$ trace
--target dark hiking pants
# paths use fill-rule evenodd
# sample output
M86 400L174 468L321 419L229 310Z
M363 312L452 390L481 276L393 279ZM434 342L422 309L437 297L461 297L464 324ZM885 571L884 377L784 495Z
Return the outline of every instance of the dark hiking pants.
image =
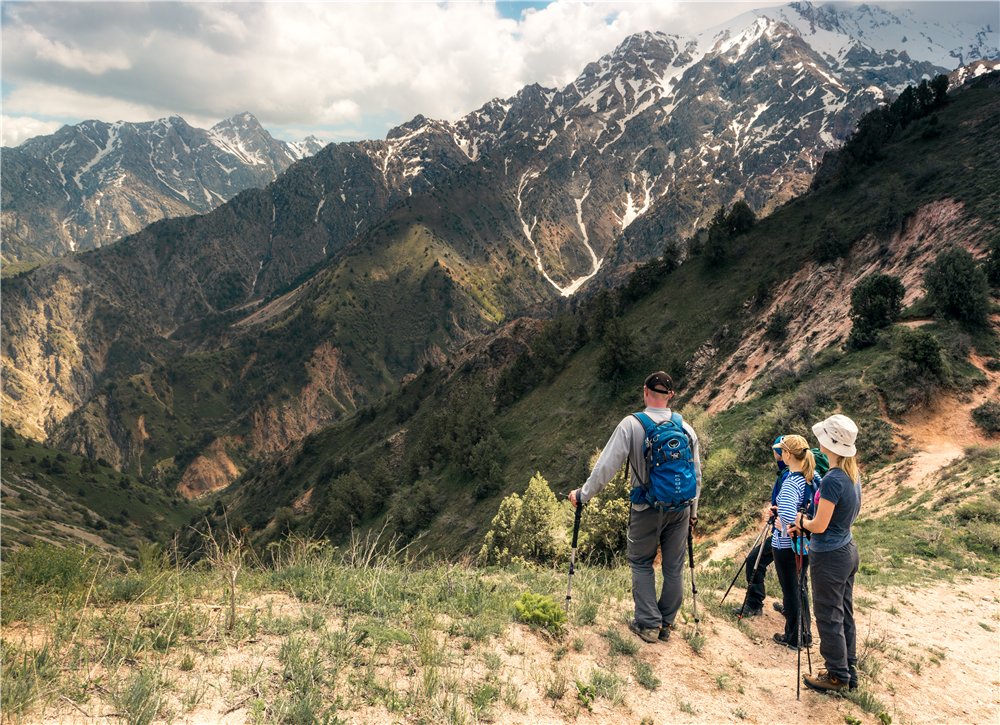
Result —
M746 560L745 574L748 585L748 595L746 601L746 610L761 609L765 598L765 577L767 568L773 561L773 555L771 537L767 536L763 542L752 549ZM760 554L760 562L755 576L754 569L758 554L763 546L763 550Z
M773 549L775 570L782 589L785 621L784 634L786 641L793 644L797 643L798 618L799 614L799 575L796 569L795 552L791 549ZM811 624L808 606L803 606L804 627L802 644L809 644L811 640ZM802 567L808 577L808 569L809 557L805 555L802 559Z
M827 552L810 552L814 615L820 638L820 653L824 659L829 674L844 682L850 680L850 668L857 664L856 645L856 631L853 613L853 586L859 563L858 549L853 541L840 548Z
M672 625L683 600L683 576L690 512L689 508L671 512L662 512L652 508L639 511L631 510L629 523L627 555L632 572L632 585L636 623L643 628L658 628ZM653 565L658 548L662 555L661 565L663 581L661 595L657 598Z

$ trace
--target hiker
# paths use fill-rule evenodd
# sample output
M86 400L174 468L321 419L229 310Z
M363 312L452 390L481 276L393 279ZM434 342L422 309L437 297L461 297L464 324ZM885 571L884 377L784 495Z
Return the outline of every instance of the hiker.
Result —
M635 610L628 628L646 642L666 641L682 602L684 555L689 529L697 523L697 509L701 486L701 469L698 438L693 428L668 407L675 393L672 379L666 372L658 371L647 376L643 388L645 410L623 418L612 434L585 484L568 495L573 506L584 504L603 489L624 463L628 462L632 490L628 534L627 556L632 572L632 588ZM663 590L657 600L653 563L659 547L662 557ZM654 460L649 463L647 451Z
M745 569L747 584L747 594L743 604L733 609L734 614L743 618L757 617L762 614L765 597L765 580L767 567L773 562L772 547L772 538L767 538L752 549L746 558ZM777 473L771 494L771 504L768 510L768 517L777 514L777 498L783 481L788 474L788 470L783 460L781 445L784 435L779 435L772 444L772 451L777 467ZM781 605L775 601L774 608L781 613Z
M806 686L817 691L840 691L857 688L856 629L853 614L853 584L859 565L858 549L852 537L851 526L859 513L862 495L855 443L858 431L857 425L847 416L836 414L814 425L812 429L820 445L820 451L829 457L830 470L822 479L819 498L814 517L800 513L790 532L795 533L803 532L811 534L810 549L814 614L820 639L820 652L827 666L816 675L802 677Z
M780 441L781 454L788 470L777 496L777 515L771 543L776 573L782 590L785 622L784 631L773 635L774 642L793 649L798 649L800 590L799 574L808 566L808 551L805 537L796 537L795 541L788 532L788 527L795 524L800 511L812 496L812 487L808 484L813 478L816 465L814 457L805 438L799 435L787 435ZM811 630L808 607L802 606L803 628L802 646L811 647Z

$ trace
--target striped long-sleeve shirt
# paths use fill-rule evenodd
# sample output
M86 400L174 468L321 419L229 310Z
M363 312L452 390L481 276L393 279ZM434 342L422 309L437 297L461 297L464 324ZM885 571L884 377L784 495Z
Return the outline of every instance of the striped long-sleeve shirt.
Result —
M792 539L787 533L788 527L794 523L806 486L806 481L801 472L793 472L788 475L783 482L777 497L778 516L775 522L775 530L772 536L772 548L781 549L792 549Z

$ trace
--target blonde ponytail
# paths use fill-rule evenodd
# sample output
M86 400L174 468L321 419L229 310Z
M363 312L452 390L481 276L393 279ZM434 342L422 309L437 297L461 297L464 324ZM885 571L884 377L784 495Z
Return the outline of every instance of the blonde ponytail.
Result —
M814 454L808 447L805 452L804 459L803 475L807 482L811 482L815 473L816 467Z

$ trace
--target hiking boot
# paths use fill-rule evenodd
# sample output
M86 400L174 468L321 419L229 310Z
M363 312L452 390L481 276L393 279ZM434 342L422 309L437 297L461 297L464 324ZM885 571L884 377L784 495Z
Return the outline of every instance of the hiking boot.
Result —
M848 684L848 688L851 692L857 690L859 685L857 669L855 665L849 665L850 675L850 679ZM829 672L825 669L819 669L818 671L821 676L826 676Z
M668 641L670 637L672 626L668 625L660 628L658 636L658 640L664 642Z
M776 601L772 603L772 605L774 610L780 614L784 615L784 608L782 603Z
M758 607L754 608L749 606L744 607L733 607L733 613L738 619L741 614L744 619L756 617L762 615L762 608Z
M803 683L809 688L821 692L842 692L849 689L849 683L841 680L825 671L822 671L815 676L807 675L803 676Z
M659 637L660 629L656 627L650 628L641 627L635 620L631 620L628 626L631 631L636 634L639 638L648 643L656 643Z
M794 651L798 651L798 647L794 639L792 640L788 640L783 633L777 633L773 635L773 641ZM808 648L812 646L811 638L805 640L803 643L803 648Z

